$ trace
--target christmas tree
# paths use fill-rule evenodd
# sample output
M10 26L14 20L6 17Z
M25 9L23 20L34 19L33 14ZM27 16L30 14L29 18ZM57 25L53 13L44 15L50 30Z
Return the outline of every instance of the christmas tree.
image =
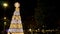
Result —
M22 24L20 13L20 7L19 9L20 5L17 1L14 5L15 6L15 10L13 14L10 26L8 30L8 34L24 34Z

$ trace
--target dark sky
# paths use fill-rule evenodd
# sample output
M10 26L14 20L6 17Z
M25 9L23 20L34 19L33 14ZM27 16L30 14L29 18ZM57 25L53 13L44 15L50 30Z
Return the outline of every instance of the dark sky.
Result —
M3 24L1 20L2 19L3 21L4 16L8 18L10 21L12 18L12 17L15 7L14 8L14 3L17 2L21 3L21 13L20 11L21 15L22 21L26 21L29 19L26 18L30 18L33 19L31 18L34 14L34 9L36 4L34 3L36 3L35 0L0 0L0 19L1 23L0 24L2 24ZM2 4L5 2L7 2L9 6L5 9ZM1 25L0 26L2 26L0 30L1 30L3 26ZM26 24L27 24L28 23L26 23ZM25 22L24 22L24 23L25 23Z
M37 1L35 0L0 0L0 5L1 3L0 8L0 16L2 19L5 13L5 17L6 15L10 20L12 16L14 11L14 3L18 1L19 2L21 3L21 15L23 20L24 20L29 17L33 16L35 11L34 12L34 7L35 9L37 5ZM60 12L59 13L56 9L56 5L57 5L56 1L48 0L40 0L40 6L42 11L45 16L44 21L47 23L57 23L58 22L59 24L60 20L60 16L59 18ZM9 5L10 6L5 9L3 8L2 3L6 1Z
M25 17L29 16L33 16L35 4L35 1L33 0L0 0L0 5L1 3L0 7L1 13L0 12L1 17L3 17L5 13L5 17L6 16L9 18L11 18L15 8L14 7L14 3L17 2L21 3L21 16L25 18ZM6 9L2 6L3 2L7 2L9 5Z
M30 23L32 20L32 16L36 15L34 14L35 12L35 8L37 8L37 1L35 0L0 0L0 19L2 19L5 15L10 21L11 19L15 8L14 7L14 3L17 2L21 3L21 13L20 11L22 19L22 20L24 23L25 28L27 28L28 25L32 23ZM60 25L60 13L57 9L56 7L57 3L57 1L53 0L55 1L51 0L40 0L40 12L43 14L40 14L41 20L40 18L41 22L43 20L43 23L46 24L47 24L48 28L53 28L51 27L57 26L55 27L56 29L58 25L59 27ZM2 5L2 3L3 3L6 2L10 5L5 9ZM26 22L27 23L24 22L25 20ZM42 17L41 18L41 16L42 16ZM45 18L43 18L43 17L44 17ZM40 24L40 21L39 22ZM34 23L35 25L35 22Z

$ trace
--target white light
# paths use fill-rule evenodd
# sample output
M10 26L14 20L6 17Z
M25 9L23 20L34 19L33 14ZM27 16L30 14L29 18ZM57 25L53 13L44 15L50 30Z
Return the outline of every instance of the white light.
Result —
M6 17L3 18L6 19Z
M39 29L38 28L38 30L39 30Z
M31 31L31 29L28 30Z
M41 27L46 27L44 25Z
M14 5L16 8L20 7L20 5L17 1Z
M6 3L4 3L3 6L6 7L9 5Z

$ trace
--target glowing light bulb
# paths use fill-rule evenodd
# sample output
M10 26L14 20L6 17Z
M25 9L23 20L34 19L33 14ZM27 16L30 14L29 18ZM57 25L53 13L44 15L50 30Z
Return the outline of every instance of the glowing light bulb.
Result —
M4 3L3 6L6 7L9 5L6 3Z

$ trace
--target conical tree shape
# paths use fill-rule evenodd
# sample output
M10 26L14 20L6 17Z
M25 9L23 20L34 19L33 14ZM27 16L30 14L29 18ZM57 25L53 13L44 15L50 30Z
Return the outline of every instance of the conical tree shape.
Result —
M21 18L20 13L19 7L19 3L17 1L15 4L15 8L16 7L12 17L11 24L8 31L8 34L24 34L23 29Z

